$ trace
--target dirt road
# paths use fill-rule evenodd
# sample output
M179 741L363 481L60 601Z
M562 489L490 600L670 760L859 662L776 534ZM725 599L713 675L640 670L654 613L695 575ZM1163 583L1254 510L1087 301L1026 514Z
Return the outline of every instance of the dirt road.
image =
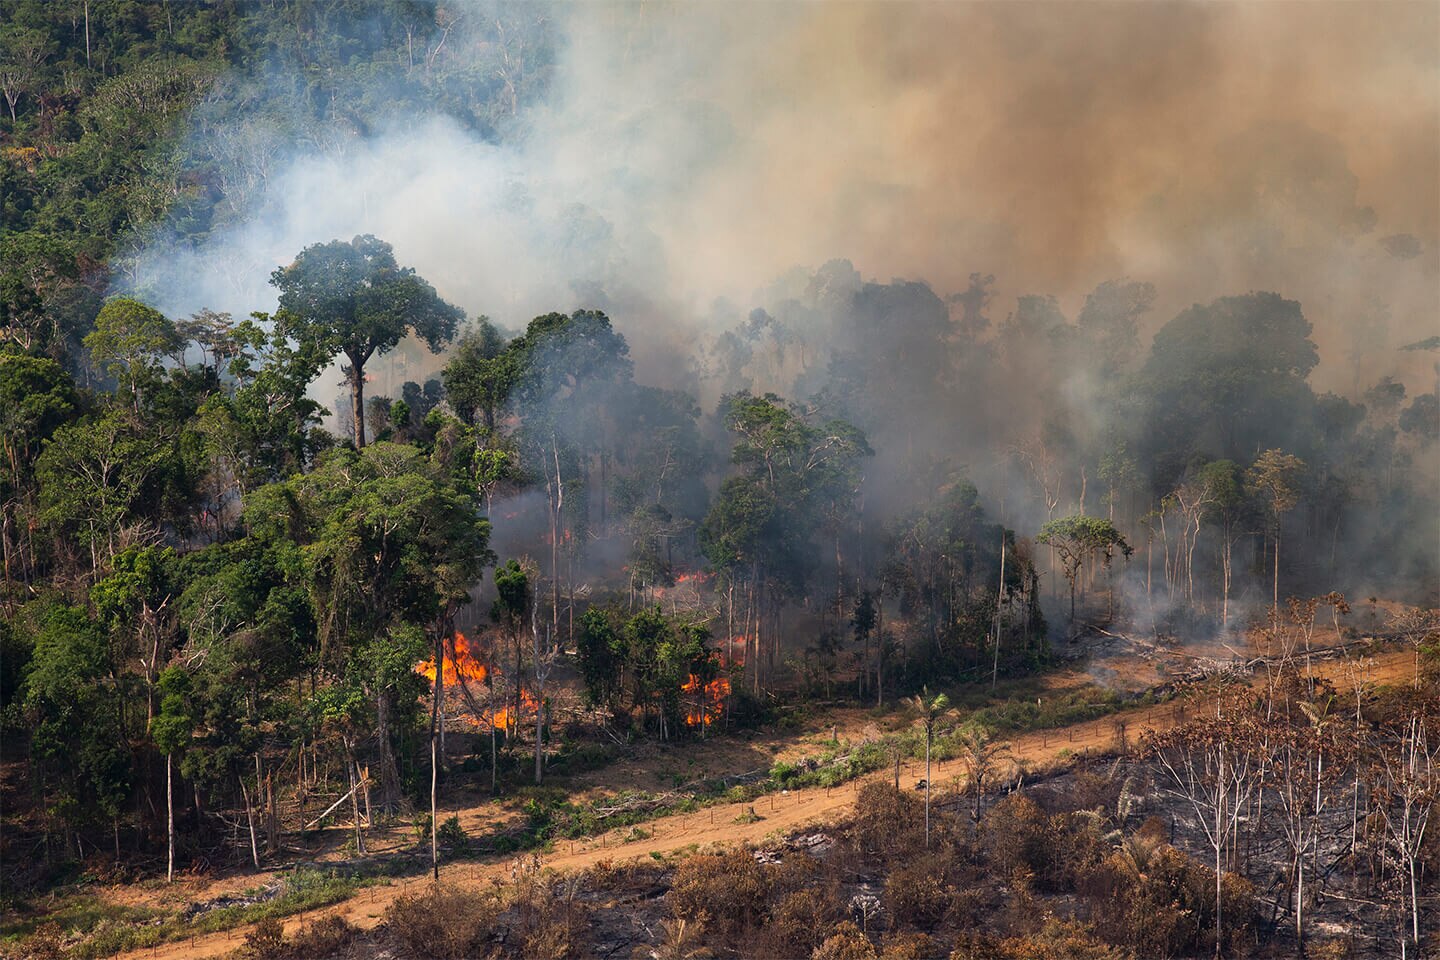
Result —
M585 840L557 842L553 852L541 857L543 866L561 871L584 870L606 860L619 861L695 847L761 842L771 835L786 835L810 824L833 822L849 810L863 782L892 778L893 770L875 773L838 788L809 788L763 797L755 802L714 806L696 812L660 818L639 826L646 838L627 840L631 827ZM1117 718L1125 721L1125 736L1132 745L1144 732L1165 730L1204 705L1174 703L1132 711L1058 729L1027 734L1010 739L1013 756L1031 769L1075 754L1108 752L1118 746ZM428 875L366 889L347 901L291 917L286 922L287 932L319 916L335 913L361 929L376 926L390 902L407 893L419 892L431 881ZM123 956L137 960L147 957L176 959L218 957L240 947L248 927L137 951ZM481 863L458 863L441 866L441 880L449 885L480 886L508 877L516 861L512 858ZM1414 663L1407 651L1393 651L1374 656L1362 679L1368 684L1401 682L1410 676ZM1345 661L1316 662L1315 672L1345 691L1353 685L1351 669ZM939 788L962 774L959 762L933 764L931 777ZM908 787L925 774L923 762L911 761L901 766L901 784ZM752 806L761 819L749 822L748 813Z

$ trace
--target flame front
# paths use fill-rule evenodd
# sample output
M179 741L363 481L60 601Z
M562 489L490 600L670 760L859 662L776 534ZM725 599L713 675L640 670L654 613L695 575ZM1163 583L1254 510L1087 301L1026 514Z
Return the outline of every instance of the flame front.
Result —
M520 691L520 715L515 715L513 703L502 707L495 711L491 722L494 727L501 730L512 729L517 726L526 715L533 718L538 711L540 706L539 702L526 690L522 687Z
M696 675L690 674L686 683L682 685L682 690L688 699L685 722L689 726L708 726L722 715L725 701L732 689L729 678L723 675L703 685Z
M483 651L478 644L472 645L463 633L457 632L445 653L443 664L443 679L450 697L456 696L455 689L461 681L483 683L500 679L504 676L497 668L494 672L479 658ZM527 690L522 687L519 692L520 701L518 714L513 701L507 695L505 705L498 705L488 713L473 699L465 698L477 722L491 726L498 730L513 730L528 719L533 719L540 707L539 701ZM413 670L435 684L436 675L435 659L431 658L417 664ZM496 697L497 691L488 696Z
M484 682L489 674L488 668L476 656L464 634L457 631L450 645L450 651L444 652L442 677L446 687L458 683L462 677L468 681ZM435 662L433 657L416 665L415 672L424 676L434 685L436 678Z

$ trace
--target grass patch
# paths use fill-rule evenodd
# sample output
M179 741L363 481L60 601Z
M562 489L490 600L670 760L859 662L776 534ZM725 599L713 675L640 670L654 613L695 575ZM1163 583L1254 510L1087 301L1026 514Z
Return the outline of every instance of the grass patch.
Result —
M0 947L21 947L21 954L25 953L24 944L43 926L50 927L66 938L92 934L123 926L147 923L164 916L163 912L151 909L110 904L94 894L82 893L67 897L40 913L16 916L21 910L7 911L8 919L0 923Z
M284 875L279 893L263 902L219 907L186 919L180 912L120 906L104 902L100 897L89 894L74 896L41 915L27 917L0 925L0 946L18 949L20 955L40 952L42 939L48 946L80 936L80 941L63 950L64 957L85 960L218 932L270 918L278 919L344 900L363 887L381 881L383 872L366 875L308 868L301 868Z

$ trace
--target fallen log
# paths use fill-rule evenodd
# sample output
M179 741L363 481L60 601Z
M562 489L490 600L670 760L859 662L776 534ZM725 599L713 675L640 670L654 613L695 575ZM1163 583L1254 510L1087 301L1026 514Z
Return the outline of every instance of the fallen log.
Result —
M347 792L338 799L328 808L315 819L303 828L307 830L312 829L317 825L346 800L359 789L370 784L370 778L366 777L358 782Z

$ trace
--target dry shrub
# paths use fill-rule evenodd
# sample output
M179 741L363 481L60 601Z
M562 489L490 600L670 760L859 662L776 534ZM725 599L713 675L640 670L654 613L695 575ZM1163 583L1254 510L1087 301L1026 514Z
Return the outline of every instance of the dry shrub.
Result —
M432 886L425 893L397 898L387 909L384 918L388 928L410 954L440 960L465 960L483 955L500 907L490 895Z
M784 957L806 956L819 947L825 938L825 934L842 916L842 906L832 892L819 889L801 889L785 894L774 907L765 929L768 955Z
M1141 834L1131 837L1092 872L1083 885L1085 894L1095 902L1095 916L1115 940L1143 956L1163 956L1191 953L1213 946L1215 872L1149 835ZM1223 953L1238 957L1247 951L1254 920L1253 887L1243 879L1227 873L1222 880L1222 905L1225 912Z
M258 921L250 932L246 934L243 950L246 956L254 960L284 960L288 952L288 946L285 940L282 921L274 917L267 917Z
M986 881L953 890L945 915L945 922L962 930L975 927L988 915L1000 907L1003 901L1002 895L993 882Z
M584 882L584 876L574 876L555 883L537 869L526 873L519 878L510 903L516 918L515 929L522 953L528 960L565 960L586 955L589 944L589 909L577 899Z
M663 886L664 876L667 868L653 861L630 860L617 864L612 860L606 858L587 871L586 876L594 889L629 894L658 892Z
M1127 960L1127 953L1098 939L1082 924L1048 919L1039 933L1024 937L1011 938L1001 941L989 956L995 960ZM963 955L958 960L970 960L970 955ZM956 954L952 954L952 960L956 960Z
M991 809L983 823L983 841L988 859L1001 873L1012 874L1019 872L1030 874L1043 884L1051 876L1054 839L1051 820L1034 800L1021 793L1014 793L1004 798Z
M1307 956L1314 960L1350 960L1354 956L1353 943L1349 938L1334 938L1326 940L1313 941L1308 944L1306 950Z
M948 960L995 960L999 955L999 947L997 937L984 931L966 931L958 935Z
M869 857L889 860L924 848L924 822L923 807L917 799L894 788L891 784L881 781L870 781L862 787L857 798L851 830L856 847Z
M783 893L788 893L809 887L820 881L827 872L823 863L813 857L803 854L787 854L780 863L767 866L766 871L772 900Z
M675 917L693 917L703 913L708 914L710 932L721 938L730 938L755 925L764 914L769 889L765 872L748 851L740 850L728 853L696 855L685 859L676 870L666 901Z
M1103 822L1097 814L1087 809L1049 817L1049 832L1051 843L1045 871L1039 878L1043 888L1054 890L1059 889L1070 890L1098 866L1112 850L1113 844L1105 839Z
M927 857L919 861L896 867L886 881L883 897L884 906L897 923L907 924L929 929L942 919L951 905L953 890L946 886L942 863L936 858Z
M15 955L26 960L62 960L66 956L65 935L59 924L53 921L45 921L38 926L34 932L20 943L23 951ZM10 957L10 953L0 954L0 956Z
M893 936L887 940L882 951L880 960L944 960L947 954L943 946L925 933L907 933Z
M290 941L288 955L296 960L317 960L334 957L344 953L354 941L359 931L340 916L329 915L306 924L296 931Z
M860 929L852 922L844 921L831 930L821 944L811 955L811 960L878 960L878 955L873 945Z
M643 944L635 946L632 956L637 960L709 960L716 955L703 945L705 925L704 915L696 918L681 918L662 920L660 924L664 934L659 943L652 947Z

